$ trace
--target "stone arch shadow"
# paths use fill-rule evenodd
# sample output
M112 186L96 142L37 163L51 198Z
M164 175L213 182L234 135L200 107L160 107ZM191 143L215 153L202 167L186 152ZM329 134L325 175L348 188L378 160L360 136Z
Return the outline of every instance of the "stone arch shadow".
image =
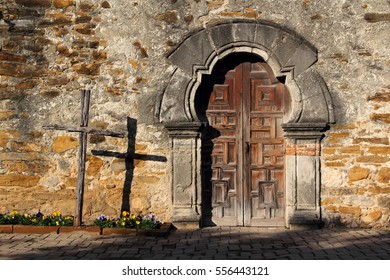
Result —
M323 79L313 66L317 60L317 49L302 37L289 29L269 22L249 21L230 21L211 25L192 33L167 56L171 64L166 73L169 80L157 103L155 114L156 120L165 126L171 139L172 201L173 206L172 221L178 225L198 224L202 214L202 194L201 153L201 128L203 124L196 107L196 94L206 75L210 75L217 62L234 53L252 54L264 60L271 68L276 77L285 82L292 99L291 109L282 126L287 140L286 165L286 226L291 227L305 225L318 225L321 221L320 198L320 144L323 133L330 123L335 123L334 109L331 95Z

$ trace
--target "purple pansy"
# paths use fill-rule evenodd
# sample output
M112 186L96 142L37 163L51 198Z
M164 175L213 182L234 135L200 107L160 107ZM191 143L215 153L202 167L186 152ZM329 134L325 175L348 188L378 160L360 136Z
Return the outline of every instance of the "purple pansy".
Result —
M36 212L36 217L39 218L43 217L44 216L40 211L39 209L37 213Z
M107 217L103 214L101 214L98 218L98 220L102 221L106 220Z

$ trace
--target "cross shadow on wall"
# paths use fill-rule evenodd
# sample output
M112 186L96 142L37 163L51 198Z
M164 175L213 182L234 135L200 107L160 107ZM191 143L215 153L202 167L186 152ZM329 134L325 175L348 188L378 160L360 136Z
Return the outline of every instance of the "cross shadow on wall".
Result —
M122 196L121 212L124 211L130 211L131 201L130 203L130 198L132 182L134 177L134 160L154 161L159 162L167 162L167 158L165 156L151 155L137 154L135 151L136 138L137 130L137 120L129 117L127 117L127 137L128 141L127 150L125 153L101 150L93 150L91 151L93 155L123 159L125 160L125 169L126 171L123 189Z

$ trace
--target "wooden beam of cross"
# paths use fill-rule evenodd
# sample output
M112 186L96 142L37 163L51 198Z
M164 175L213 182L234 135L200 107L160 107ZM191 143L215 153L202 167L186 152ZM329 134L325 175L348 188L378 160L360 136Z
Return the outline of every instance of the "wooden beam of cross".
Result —
M89 109L91 90L81 90L81 121L79 127L72 127L60 125L51 125L43 126L43 129L52 130L63 130L69 132L75 132L79 133L79 150L78 173L78 183L76 193L76 206L74 218L74 226L82 226L82 217L83 201L84 189L85 167L86 161L87 139L87 134L93 134L116 137L123 138L125 137L124 133L109 131L111 130L101 130L90 128L88 128Z

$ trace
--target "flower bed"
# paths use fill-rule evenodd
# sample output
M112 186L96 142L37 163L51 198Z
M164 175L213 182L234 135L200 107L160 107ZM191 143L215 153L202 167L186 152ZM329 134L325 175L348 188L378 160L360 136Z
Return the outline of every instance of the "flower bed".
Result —
M94 225L90 226L85 226L73 227L73 216L63 216L59 211L55 211L53 214L45 216L40 211L33 215L26 213L21 215L16 210L6 214L0 214L0 233L6 233L10 234L14 233L37 234L56 233L56 234L81 232L85 233L109 235L114 234L140 236L167 236L172 227L171 223L163 223L155 218L153 213L145 216L131 214L124 210L119 218L110 218L102 214L94 221Z
M49 215L45 215L39 211L35 214L31 214L27 213L21 214L17 211L13 211L5 214L0 214L0 225L22 225L45 226L73 226L73 216L68 215L64 216L59 212L61 211L56 211Z
M49 215L45 215L39 211L35 214L26 213L22 214L17 211L13 211L5 214L0 214L0 233L12 233L31 234L35 234L58 233L61 226L68 227L73 226L73 217L69 215L63 216L60 211L56 211Z
M153 213L145 216L132 214L124 210L119 218L110 218L102 214L94 221L94 224L102 228L101 234L106 235L117 234L121 235L146 236L166 236L169 232L171 228L171 223L163 223L159 220L154 217Z
M94 224L103 228L122 228L145 229L157 229L161 227L162 223L159 219L158 221L153 214L146 215L146 216L131 214L124 210L119 218L110 218L102 214L94 221Z

